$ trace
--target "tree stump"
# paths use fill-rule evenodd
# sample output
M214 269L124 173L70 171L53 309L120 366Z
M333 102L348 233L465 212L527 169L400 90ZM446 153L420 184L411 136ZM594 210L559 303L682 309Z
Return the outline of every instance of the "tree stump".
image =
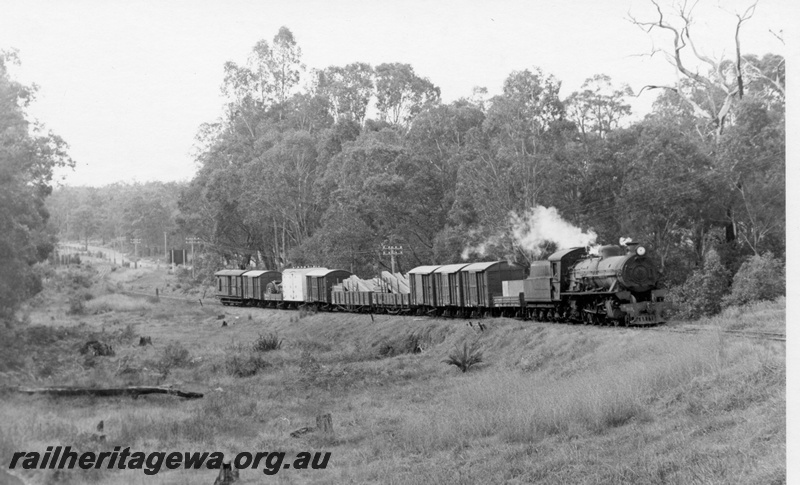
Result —
M233 467L230 461L228 461L223 463L219 471L219 474L215 481L213 485L230 485L239 480L239 470Z
M150 336L144 337L146 336L140 336L139 345L140 346L152 345L152 341Z
M316 418L316 430L325 434L333 434L332 418L330 413L319 415Z

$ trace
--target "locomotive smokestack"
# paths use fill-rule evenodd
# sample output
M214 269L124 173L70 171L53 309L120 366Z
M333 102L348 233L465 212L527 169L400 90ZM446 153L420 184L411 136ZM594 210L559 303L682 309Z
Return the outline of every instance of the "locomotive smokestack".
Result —
M627 253L629 254L633 254L637 251L636 250L639 245L639 243L634 241L630 241L625 244L627 248Z

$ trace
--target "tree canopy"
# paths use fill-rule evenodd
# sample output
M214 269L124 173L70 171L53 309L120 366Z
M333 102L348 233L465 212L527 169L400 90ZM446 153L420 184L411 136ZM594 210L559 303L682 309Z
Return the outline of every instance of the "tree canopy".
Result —
M8 68L20 62L15 51L0 52L0 269L0 318L7 321L20 302L39 291L41 284L32 265L47 258L54 246L56 234L48 228L49 213L45 207L45 199L52 191L53 170L58 167L72 167L74 163L67 153L67 145L60 137L48 131L40 124L27 118L26 109L35 96L36 86L24 86L12 78Z

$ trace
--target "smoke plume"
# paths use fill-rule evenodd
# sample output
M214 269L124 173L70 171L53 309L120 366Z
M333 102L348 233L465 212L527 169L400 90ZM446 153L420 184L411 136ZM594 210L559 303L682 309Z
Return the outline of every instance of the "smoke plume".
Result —
M462 252L461 256L463 260L468 260L471 256L483 257L490 253L500 256L496 253L514 254L514 246L535 257L541 255L545 250L548 243L554 244L558 250L574 247L592 247L596 251L600 246L595 244L597 234L592 231L585 232L561 218L556 208L552 207L537 206L520 214L511 211L505 225L505 230L489 236L481 235L479 230L471 230L467 235L466 240L479 241L468 245Z
M541 254L543 246L548 242L554 243L559 250L574 247L594 246L597 236L596 232L590 230L586 232L564 220L559 214L555 207L538 206L519 215L513 212L510 217L512 235L515 243L524 250L534 255Z

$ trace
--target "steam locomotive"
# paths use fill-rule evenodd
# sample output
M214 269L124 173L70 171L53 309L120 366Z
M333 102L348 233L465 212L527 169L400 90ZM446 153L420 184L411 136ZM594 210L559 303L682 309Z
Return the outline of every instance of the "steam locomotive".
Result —
M410 270L406 276L386 272L372 280L361 280L347 271L323 268L291 268L282 272L266 270L221 270L216 273L216 295L223 304L283 308L313 308L318 310L462 317L506 316L543 321L600 325L653 325L665 322L666 290L658 289L659 271L643 245L631 242L624 247L614 245L602 246L596 255L583 246L557 251L546 260L533 262L526 279L522 266L504 261L422 266Z

